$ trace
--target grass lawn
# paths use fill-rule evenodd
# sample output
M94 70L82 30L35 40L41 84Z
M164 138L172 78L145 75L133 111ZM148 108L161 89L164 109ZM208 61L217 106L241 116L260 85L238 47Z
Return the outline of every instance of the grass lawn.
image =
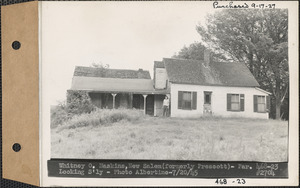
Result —
M287 161L288 133L288 121L266 120L246 119L232 118L228 119L222 118L211 118L189 119L150 117L146 116L136 121L130 122L123 120L104 126L95 126L91 125L82 127L65 128L57 127L51 129L51 158L74 158L97 159L154 159L177 160L209 160L258 161L271 162Z

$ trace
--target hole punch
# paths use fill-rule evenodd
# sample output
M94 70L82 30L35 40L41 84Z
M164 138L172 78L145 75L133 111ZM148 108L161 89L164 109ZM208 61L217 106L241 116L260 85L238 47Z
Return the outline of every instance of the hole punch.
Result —
M15 50L16 50L20 49L21 45L22 44L18 41L14 41L12 44L12 48Z
M21 149L21 145L18 143L14 143L16 144L13 144L12 148L15 152L19 152Z

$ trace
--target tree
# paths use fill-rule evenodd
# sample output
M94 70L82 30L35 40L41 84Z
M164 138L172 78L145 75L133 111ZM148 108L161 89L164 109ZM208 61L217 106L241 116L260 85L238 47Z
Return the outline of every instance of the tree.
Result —
M99 63L92 63L90 66L90 67L97 68L95 71L98 75L105 76L107 71L109 68L110 67L109 64L105 64L104 66L101 62Z
M273 101L275 101L276 115L276 119L280 119L281 115L280 110L282 104L288 93L289 80L288 63L288 14L287 9L257 10L251 10L247 9L239 10L231 10L227 9L208 15L206 26L200 25L197 26L197 30L204 42L218 54L225 56L228 60L235 61L245 62L248 67L259 83L262 88L272 93Z
M204 56L204 50L206 49L204 45L201 43L196 42L194 43L193 43L189 46L188 47L184 46L178 53L173 56L174 58L191 59L199 60L203 60Z
M173 54L173 58L190 59L199 60L203 60L204 58L204 51L209 48L204 46L201 42L195 42L191 44L187 47L185 45L179 52L174 55ZM226 59L221 53L217 54L213 52L211 52L211 53L212 58L216 58L220 61L221 59L222 61Z
M101 62L99 63L92 63L90 67L98 68L107 69L109 68L109 64L105 64L104 66Z

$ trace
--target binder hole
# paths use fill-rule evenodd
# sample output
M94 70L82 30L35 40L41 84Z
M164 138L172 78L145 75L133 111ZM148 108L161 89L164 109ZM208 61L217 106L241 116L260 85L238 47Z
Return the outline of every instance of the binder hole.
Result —
M18 41L14 41L12 44L12 48L15 50L16 50L20 49L21 45L22 44Z
M15 145L14 143L12 148L15 152L19 152L21 149L21 145L19 143L15 143Z

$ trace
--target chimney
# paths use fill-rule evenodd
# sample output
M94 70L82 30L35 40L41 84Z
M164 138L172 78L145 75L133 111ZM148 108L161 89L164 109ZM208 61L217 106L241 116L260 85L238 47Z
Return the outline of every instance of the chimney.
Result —
M143 69L139 68L137 73L137 77L140 79L141 78L143 78Z
M204 58L204 63L205 67L209 67L211 59L211 51L209 49L205 49L204 52L204 56L203 60Z

